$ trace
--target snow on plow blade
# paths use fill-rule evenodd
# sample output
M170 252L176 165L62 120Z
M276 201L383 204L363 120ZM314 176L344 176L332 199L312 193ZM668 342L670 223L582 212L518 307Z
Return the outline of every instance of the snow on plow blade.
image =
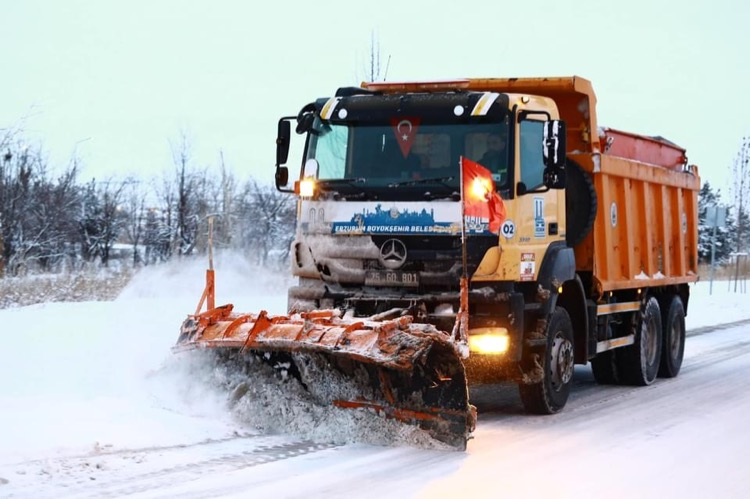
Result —
M337 312L331 310L317 311L286 316L270 316L263 312L259 314L235 314L231 304L190 315L183 323L175 351L194 349L215 349L229 354L253 355L270 363L289 363L291 371L320 403L331 404L341 408L370 410L405 423L416 425L436 439L463 451L476 423L476 410L469 404L464 365L449 335L428 324L413 324L411 315L383 321L337 317ZM337 378L345 380L345 388L330 388L333 384L309 374L317 369L336 373Z

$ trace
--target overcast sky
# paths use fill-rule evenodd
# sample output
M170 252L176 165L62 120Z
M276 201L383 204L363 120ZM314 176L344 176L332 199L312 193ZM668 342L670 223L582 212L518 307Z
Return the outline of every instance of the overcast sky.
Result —
M690 162L699 165L702 178L718 186L727 186L729 170L743 135L750 134L749 3L725 0L620 2L543 0L453 2L386 0L376 2L318 1L257 2L220 0L127 0L0 0L0 129L22 126L31 140L41 142L55 164L65 164L74 152L84 161L83 178L133 174L143 177L171 168L170 143L178 143L183 130L188 136L195 165L217 165L220 149L232 170L272 181L276 122L283 115L296 114L300 107L315 98L332 95L337 87L359 83L366 73L371 33L375 31L388 80L441 79L460 77L562 76L579 75L592 80L598 99L599 125L668 138L687 149Z

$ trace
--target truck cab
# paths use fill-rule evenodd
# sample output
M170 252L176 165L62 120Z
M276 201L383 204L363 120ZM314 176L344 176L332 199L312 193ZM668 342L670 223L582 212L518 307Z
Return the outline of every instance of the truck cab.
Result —
M677 295L687 307L687 283L695 280L690 245L693 240L696 176L687 170L683 150L665 141L632 134L618 134L616 154L606 154L614 136L597 128L594 92L586 79L572 78L476 79L406 83L377 82L339 89L333 97L321 98L304 106L297 116L282 117L278 127L276 188L299 195L298 222L292 250L292 272L300 281L289 290L289 312L336 308L347 316L385 319L407 315L445 331L456 331L460 311L469 312L464 333L470 353L465 363L470 380L518 381L524 404L531 412L551 413L564 407L574 363L583 364L614 348L640 349L638 331L648 295L668 302ZM466 158L486 168L505 207L505 217L495 234L486 218L464 216L461 163ZM670 220L652 224L662 232L634 238L635 217L652 217L655 192L674 200L684 230L677 246L669 238ZM293 128L305 140L301 160L290 183L288 161ZM624 196L635 187L645 194L642 205L626 204ZM614 378L610 360L594 365L604 379ZM636 380L646 367L620 366ZM599 207L599 196L609 204L609 218ZM660 269L666 260L673 267L665 274ZM642 156L642 151L657 151L651 156ZM619 205L625 217L617 219Z

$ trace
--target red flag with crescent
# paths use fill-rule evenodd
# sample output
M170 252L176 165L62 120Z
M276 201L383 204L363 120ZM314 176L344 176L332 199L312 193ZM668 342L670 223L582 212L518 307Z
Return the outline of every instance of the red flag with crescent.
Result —
M392 128L404 158L408 156L416 135L420 123L420 119L416 117L409 118L403 117L391 118Z
M488 220L490 232L498 234L501 226L506 218L506 210L502 199L496 190L491 172L479 164L462 156L461 160L462 182L463 187L462 198L464 206L464 217L471 217Z

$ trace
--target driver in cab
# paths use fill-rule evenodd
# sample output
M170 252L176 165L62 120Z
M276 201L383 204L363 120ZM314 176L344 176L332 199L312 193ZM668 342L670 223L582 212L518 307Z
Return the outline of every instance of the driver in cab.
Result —
M508 155L507 144L503 136L495 134L491 134L487 136L486 150L479 162L483 166L492 172L493 179L499 185L504 184L507 180L507 161Z

